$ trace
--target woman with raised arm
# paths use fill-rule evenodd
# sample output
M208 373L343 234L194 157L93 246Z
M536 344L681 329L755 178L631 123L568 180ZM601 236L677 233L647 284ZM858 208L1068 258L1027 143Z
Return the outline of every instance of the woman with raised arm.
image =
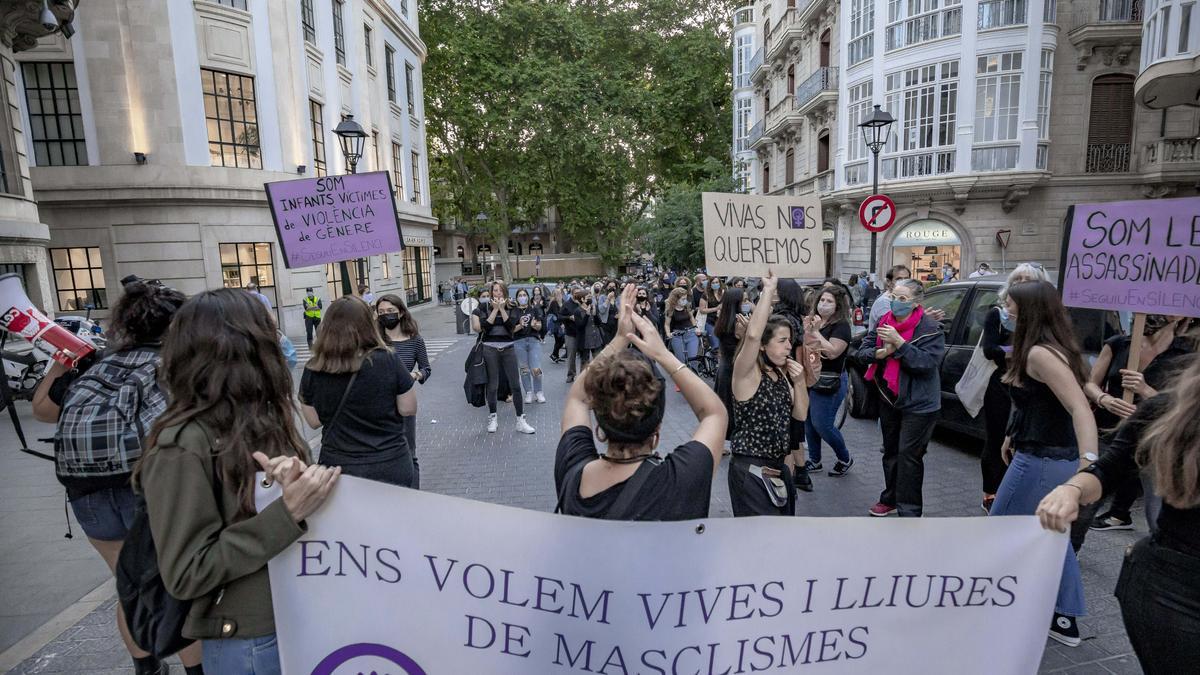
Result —
M497 399L501 378L505 378L513 392L513 403L517 419L516 430L527 435L536 432L526 421L520 387L518 360L514 344L520 324L515 301L509 299L507 287L502 281L494 281L489 286L488 295L491 301L486 305L481 303L472 316L472 329L482 337L483 355L488 377L486 400L489 411L487 427L488 433L496 433L498 426Z
M736 425L733 437L728 475L730 497L735 517L761 515L794 515L796 494L791 471L784 461L789 453L789 426L791 420L804 421L807 416L809 400L804 365L790 358L793 346L791 324L785 317L770 314L778 282L772 271L763 280L763 290L753 311L745 335L734 360L732 388Z
M720 463L726 416L723 404L710 387L667 349L653 324L635 312L636 290L632 283L623 290L616 336L578 377L567 396L562 421L562 437L558 446L554 474L560 509L565 514L604 519L653 521L694 519L708 517L712 481ZM691 439L664 457L655 453L665 410L665 382L659 368L676 381L699 422ZM596 440L607 444L603 453L597 451ZM597 427L593 438L591 414L595 416Z

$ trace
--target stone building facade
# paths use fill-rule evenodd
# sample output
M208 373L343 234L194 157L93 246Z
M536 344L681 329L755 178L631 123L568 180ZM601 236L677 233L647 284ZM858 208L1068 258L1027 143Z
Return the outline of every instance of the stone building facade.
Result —
M966 273L985 261L998 270L1026 260L1057 268L1065 209L1073 203L1196 195L1200 171L1194 140L1200 127L1200 109L1180 105L1154 111L1134 100L1143 31L1141 0L1105 0L1087 3L1058 0L1008 0L900 2L885 0L798 0L793 8L783 1L782 16L827 16L834 35L829 58L837 72L793 96L795 101L774 104L761 119L761 136L752 132L748 141L757 152L750 174L760 178L752 191L770 194L801 194L816 190L821 196L831 272L843 276L868 269L871 237L858 223L858 206L871 190L872 160L857 125L876 103L895 117L890 141L880 154L880 191L897 201L897 222L878 239L878 272L894 264L907 264L926 277L947 262ZM822 22L802 36L798 54L773 61L768 43L763 65L750 76L771 93L789 85L792 64L813 63L812 49L822 58ZM778 110L790 106L808 122L792 135ZM780 0L755 3L761 16L778 16ZM778 168L781 155L787 175L780 181ZM798 161L789 169L788 152Z
M17 55L13 86L29 164L33 195L49 231L50 309L63 312L93 303L102 319L120 291L120 279L129 274L158 279L187 293L257 282L276 307L282 329L292 335L304 333L300 305L306 286L318 289L327 300L342 295L339 265L286 269L265 197L264 183L346 172L346 163L333 130L344 115L353 115L368 134L357 171L387 171L392 179L406 251L356 261L349 266L354 283L367 282L375 293L399 292L414 303L432 299L436 288L432 258L434 220L430 210L423 118L421 67L427 51L419 36L416 0L93 0L78 11L70 41L55 33Z

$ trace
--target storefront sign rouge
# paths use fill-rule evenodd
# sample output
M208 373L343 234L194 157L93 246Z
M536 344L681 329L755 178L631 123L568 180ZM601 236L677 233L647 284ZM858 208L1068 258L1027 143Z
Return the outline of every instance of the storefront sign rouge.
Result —
M1200 317L1200 197L1182 199L1146 200L1075 205L1068 211L1060 269L1064 304L1074 307Z
M399 251L404 248L389 173L384 171L352 175L332 176L264 184L286 267L291 268L322 264Z
M795 278L824 278L825 268L820 202L812 196L794 197L769 197L722 193L703 193L702 197L706 265L709 274L720 276L765 276L770 268L777 276Z

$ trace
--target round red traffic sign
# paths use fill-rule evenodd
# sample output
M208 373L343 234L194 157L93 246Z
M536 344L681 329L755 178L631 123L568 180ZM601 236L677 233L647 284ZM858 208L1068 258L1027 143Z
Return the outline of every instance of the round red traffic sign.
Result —
M886 231L896 220L896 207L893 201L885 195L879 194L870 196L863 201L859 210L860 221L866 230L876 233Z

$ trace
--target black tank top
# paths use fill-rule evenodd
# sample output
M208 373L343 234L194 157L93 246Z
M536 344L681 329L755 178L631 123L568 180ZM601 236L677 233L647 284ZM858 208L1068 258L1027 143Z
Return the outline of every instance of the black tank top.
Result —
M1077 443L1071 415L1063 406L1048 385L1027 376L1021 385L1010 388L1013 407L1008 429L1014 449L1038 456L1056 459L1078 459Z

